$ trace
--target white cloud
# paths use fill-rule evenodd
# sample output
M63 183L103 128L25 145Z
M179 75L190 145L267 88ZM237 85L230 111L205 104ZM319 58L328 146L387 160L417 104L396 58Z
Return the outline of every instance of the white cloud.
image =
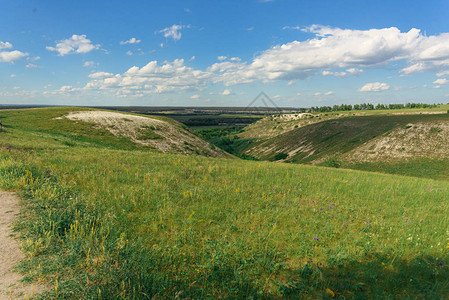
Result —
M137 39L133 37L128 40L124 41L120 41L120 45L133 44L137 44L141 42L142 41Z
M113 90L122 93L131 93L136 90L145 93L157 93L186 90L200 90L208 84L220 83L227 87L232 85L250 83L256 81L269 82L283 80L292 85L296 80L305 79L316 74L331 76L343 77L362 74L364 68L385 68L388 63L396 61L406 62L407 67L398 71L403 74L434 69L442 74L449 69L449 36L446 44L446 34L435 36L425 36L417 29L412 29L407 32L402 32L394 27L390 28L363 30L343 29L314 25L301 30L313 33L315 37L302 41L297 41L275 46L263 52L250 61L243 61L237 57L217 56L218 61L208 67L203 71L186 66L183 59L178 59L160 64L156 61L149 62L146 66L140 68L136 66L121 74L116 74L112 77L92 80L86 85L86 89ZM374 82L368 83L358 90L363 92L387 90L391 88L387 83ZM159 31L168 37L176 39L181 38L180 31L184 27L179 24ZM447 55L448 64L447 69L442 68ZM325 96L325 91L318 95ZM446 54L446 45L448 50Z
M200 90L211 78L213 74L201 71L185 66L183 59L177 59L172 62L165 62L161 65L156 61L152 61L140 68L136 66L131 67L125 72L121 74L116 74L100 72L89 75L93 80L86 84L85 89L94 90L104 90L115 91L119 93L126 91L137 91L148 94L187 90Z
M326 70L322 71L322 75L325 76L329 76L342 77L340 78L346 77L349 75L353 75L355 76L360 74L363 73L363 70L354 68L349 68L344 71L338 72L330 71Z
M449 80L445 78L440 78L436 80L432 83L440 85L448 84L449 82Z
M94 45L90 40L86 38L86 35L72 35L72 37L68 39L64 40L58 42L55 47L46 46L46 50L58 52L58 56L63 56L68 54L72 54L87 53L93 50L100 48L100 45Z
M327 91L329 92L320 93L322 92L317 92L312 95L316 96L327 96L332 95L335 93L332 91ZM296 95L300 95L299 93Z
M363 71L362 69L350 68L346 70L346 73L352 75L358 75L364 72Z
M4 42L0 41L0 49L11 49L13 47L11 43L7 42Z
M16 74L12 74L8 77L13 78L17 77L16 76Z
M436 76L441 77L449 75L449 71L444 71L437 73Z
M176 41L181 39L182 35L180 31L185 28L190 28L190 25L184 26L186 25L177 25L175 24L171 26L163 29L159 31L159 33L163 33L164 37L169 38L171 38Z
M225 89L221 94L225 96L231 95L232 94L232 90L230 89Z
M41 94L46 95L70 95L75 93L79 93L83 89L71 87L73 86L65 85L67 86L63 86L59 89L50 91L45 91Z
M94 65L96 63L93 61L86 61L83 63L83 67L89 67Z
M125 53L129 56L132 56L133 54L133 52L132 51L128 51Z
M7 62L12 63L17 60L19 60L29 55L27 54L29 53L24 53L20 51L16 50L12 50L14 51L6 51L0 52L0 62Z
M252 31L256 28L253 26L248 28L247 27L247 31Z
M368 83L366 84L361 88L358 90L361 92L375 92L382 91L390 89L390 86L387 84L385 83L376 82L372 83Z
M412 29L407 32L402 32L395 27L379 29L359 30L344 29L313 25L302 30L315 34L315 37L304 41L296 41L272 47L254 58L251 62L237 63L231 66L226 62L222 62L223 66L217 65L213 68L222 70L223 75L221 79L227 84L232 84L240 82L251 82L257 80L267 81L280 80L294 80L303 79L322 71L326 75L340 76L357 75L366 67L383 68L390 62L404 60L408 63L407 67L399 71L405 74L409 74L415 72L441 68L445 66L449 69L449 33L436 36L425 36L417 29ZM345 71L337 72L332 70L345 68Z
M193 99L197 99L200 98L200 95L196 94L194 95L193 95L189 98Z
M113 73L103 72L94 72L96 73L92 73L88 75L90 78L95 79L102 79L107 78L114 77L114 75Z
M297 26L285 26L281 28L283 29L281 30L288 30L286 29L295 30L301 30L301 27Z
M39 66L35 64L31 63L28 63L26 66L26 68L30 68L28 69L33 68L39 68Z

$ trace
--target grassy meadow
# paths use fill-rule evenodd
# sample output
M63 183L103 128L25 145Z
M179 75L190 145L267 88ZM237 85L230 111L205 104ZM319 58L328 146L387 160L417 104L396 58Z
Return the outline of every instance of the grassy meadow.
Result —
M429 179L311 166L165 154L135 146L128 140L115 137L88 124L56 119L74 108L2 111L0 120L6 125L0 133L0 188L17 191L23 196L23 215L15 225L22 235L22 247L27 256L19 267L26 274L26 280L47 283L50 289L42 298L142 299L151 298L336 298L445 298L449 293L449 259L448 255L449 223L449 182Z

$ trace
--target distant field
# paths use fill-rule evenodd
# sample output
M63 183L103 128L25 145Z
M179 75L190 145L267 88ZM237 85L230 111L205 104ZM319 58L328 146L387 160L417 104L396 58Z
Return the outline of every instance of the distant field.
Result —
M4 189L20 191L24 198L24 215L17 224L27 256L21 267L29 280L48 282L52 288L43 298L145 299L150 298L335 298L445 298L449 292L449 260L447 247L449 235L449 182L442 181L322 167L167 154L137 146L129 140L85 124L67 120L55 127L52 118L66 113L63 108L38 111L32 110L0 112L0 119L6 125L0 134L0 186Z

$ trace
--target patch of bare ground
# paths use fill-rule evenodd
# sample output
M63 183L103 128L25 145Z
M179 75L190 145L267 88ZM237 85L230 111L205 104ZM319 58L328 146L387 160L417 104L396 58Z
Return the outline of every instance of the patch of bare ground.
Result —
M20 245L11 228L11 225L20 209L19 204L19 200L13 193L0 192L0 300L13 299L29 299L41 292L45 288L41 285L33 284L24 284L21 280L23 276L14 271L14 266L24 257L20 249Z
M440 158L449 156L449 122L445 121L438 121L436 122L424 122L409 124L401 128L397 128L392 131L387 133L372 140L342 156L343 160L358 162L370 162L382 160L388 160L403 159L421 157L438 157Z
M285 114L269 116L247 126L244 132L238 134L239 138L258 139L266 139L271 138L292 130L298 128L317 123L327 120L340 118L346 116L345 114L332 114L326 115L322 114L316 115L308 113L298 113L294 114Z
M67 119L83 121L96 124L99 127L107 130L116 136L126 137L135 143L138 144L152 147L166 153L189 154L193 153L216 157L227 157L226 154L218 149L213 149L209 143L205 141L181 127L171 123L149 117L130 115L121 113L104 111L80 111L78 112L72 112L65 116Z

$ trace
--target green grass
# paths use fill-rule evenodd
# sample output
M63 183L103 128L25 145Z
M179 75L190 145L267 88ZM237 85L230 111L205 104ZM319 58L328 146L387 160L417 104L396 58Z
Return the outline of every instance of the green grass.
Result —
M408 159L391 161L355 163L345 162L342 167L351 169L371 171L392 174L397 174L417 177L430 178L441 180L449 180L449 159L425 158L416 158L414 159Z
M20 267L28 274L26 279L48 282L53 287L43 298L143 299L150 298L330 298L334 292L336 298L444 298L449 292L449 261L447 245L449 226L448 182L435 180L320 167L164 154L127 148L127 141L120 145L101 136L101 142L78 143L68 146L52 139L53 135L39 135L39 129L31 130L27 126L29 112L22 111L21 116L9 117L16 124L0 134L0 186L4 189L21 191L24 201L24 215L18 223L26 258Z
M154 132L153 129L149 128L145 128L147 129L140 130L139 134L137 137L138 140L145 140L158 139L162 139L164 138L160 135Z
M408 124L421 123L432 124L439 121L449 121L449 114L416 114L412 115L377 115L348 117L324 121L295 129L271 138L260 141L254 139L239 151L249 154L263 160L275 160L275 156L279 153L295 153L287 157L287 162L300 163L318 163L324 166L338 167L379 172L445 180L449 180L449 174L446 170L449 166L449 161L440 157L433 157L433 153L428 153L428 157L409 159L399 159L388 161L366 162L353 161L339 156L355 149L375 138L388 133L396 128L411 128ZM440 133L442 129L436 125L430 129L430 135Z

